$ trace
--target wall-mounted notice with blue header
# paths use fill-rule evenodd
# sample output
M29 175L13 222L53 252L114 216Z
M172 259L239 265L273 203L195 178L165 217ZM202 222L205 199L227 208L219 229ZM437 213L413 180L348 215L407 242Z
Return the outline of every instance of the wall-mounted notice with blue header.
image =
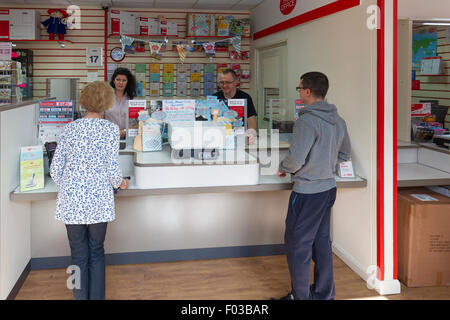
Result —
M48 101L42 100L44 101L39 101L39 112L38 116L39 132L39 136L41 143L56 141L59 141L59 137L65 125L73 121L74 115L74 108L73 101L60 101L54 100Z
M55 100L51 101L39 101L39 115L38 124L64 124L69 123L73 121L74 114L73 101L60 101Z

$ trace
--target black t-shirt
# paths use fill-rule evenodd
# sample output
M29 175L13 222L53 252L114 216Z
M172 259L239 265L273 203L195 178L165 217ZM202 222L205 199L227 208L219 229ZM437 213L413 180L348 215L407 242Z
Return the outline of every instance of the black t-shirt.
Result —
M243 91L237 89L236 93L232 99L247 99L247 118L251 117L252 116L257 116L257 115L251 96ZM222 90L217 92L212 95L217 96L219 100L223 100L227 101Z

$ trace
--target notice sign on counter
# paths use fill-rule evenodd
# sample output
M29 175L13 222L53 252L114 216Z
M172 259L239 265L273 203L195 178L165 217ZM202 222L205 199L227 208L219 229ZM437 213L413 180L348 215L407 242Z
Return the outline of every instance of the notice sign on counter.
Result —
M354 178L355 176L353 168L352 161L347 161L339 163L338 168L338 173L339 177L344 178Z
M44 170L43 149L41 145L35 146L21 147L20 162L20 191L22 192L34 190L44 188Z
M235 132L236 134L240 134L244 133L247 128L247 100L245 99L229 99L228 98L227 103L229 110L236 111L237 115L235 123L233 126L238 127L243 127L241 128L235 128Z
M195 121L195 100L163 100L162 111L166 113L165 122L178 121Z
M126 130L128 138L129 137L133 137L137 136L139 132L138 125L138 120L139 112L145 110L146 108L146 100L129 100L128 103L128 121Z
M146 100L129 100L128 104L129 108L129 119L134 119L138 118L139 112L145 110L146 108Z
M299 111L306 106L305 105L303 101L304 100L299 99L295 99L294 106L294 121L298 119L299 117Z

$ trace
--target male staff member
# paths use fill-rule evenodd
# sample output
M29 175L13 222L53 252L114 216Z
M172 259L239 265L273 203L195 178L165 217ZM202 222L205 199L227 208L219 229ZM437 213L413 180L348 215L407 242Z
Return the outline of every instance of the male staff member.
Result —
M293 188L290 198L286 220L285 237L286 254L291 278L292 292L282 299L291 300L295 299L304 300L310 299L323 300L334 300L335 294L332 254L330 235L330 221L331 209L336 199L336 183L334 173L338 160L346 161L350 159L351 147L345 121L338 114L335 106L324 101L329 85L326 75L318 72L310 72L301 76L298 91L306 106L300 111L299 119L295 122L292 143L286 156L279 165L278 176L283 177L288 173L292 174ZM310 267L311 259L315 262L314 273L314 282L310 287Z
M247 99L247 128L248 126L247 135L249 140L249 144L253 144L255 140L256 136L257 121L256 117L257 115L252 99L250 95L238 89L237 88L238 82L236 74L232 69L225 69L220 74L220 80L219 84L221 89L222 90L215 93L214 96L217 96L219 100L238 99Z

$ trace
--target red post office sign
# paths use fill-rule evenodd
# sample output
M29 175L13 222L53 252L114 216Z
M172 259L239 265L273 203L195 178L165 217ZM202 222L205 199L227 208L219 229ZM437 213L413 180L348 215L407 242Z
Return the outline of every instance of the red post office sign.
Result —
M296 0L280 0L280 11L283 15L287 15L291 13L294 9L296 5Z

